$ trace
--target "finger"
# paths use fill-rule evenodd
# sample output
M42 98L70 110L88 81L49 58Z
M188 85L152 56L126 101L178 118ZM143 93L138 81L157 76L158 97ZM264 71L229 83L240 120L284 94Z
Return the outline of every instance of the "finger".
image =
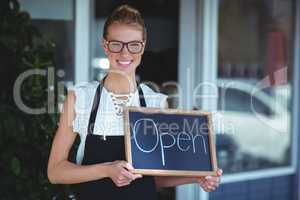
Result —
M133 180L136 178L134 174L130 172L125 169L124 168L121 172L122 175L126 178L132 181Z
M206 176L205 179L205 181L214 182L218 182L220 178L215 176Z
M121 174L113 181L116 182L118 184L120 184L127 183L132 181L132 179L128 178L122 174Z
M128 178L133 180L134 178L133 174L132 173L127 170L129 170L133 169L132 167L128 162L124 161L118 161L118 165L124 169L121 171L121 174Z
M118 165L122 167L127 169L127 164L129 164L125 161L121 160L122 161L118 161Z
M144 177L140 174L133 174L135 180L136 179Z
M211 192L211 191L216 189L216 187L208 185L207 183L203 188L206 192Z
M116 184L118 187L122 187L126 186L130 184L130 182L124 182Z
M214 176L206 176L205 179L206 181L215 182L219 182L219 179L221 178Z
M132 179L131 179L123 175L120 175L116 180L118 184L130 183L130 182L134 180Z
M210 192L210 191L207 187L203 187L203 190L206 192Z
M128 180L123 179L125 180L117 180L116 184L117 183L119 185L129 184L131 182L127 179Z
M222 176L223 172L223 170L222 169L218 169L217 172L217 176Z
M211 191L215 190L216 188L216 187L208 185L207 188Z
M127 169L128 170L133 170L134 169L132 165L129 163L125 161L119 161L119 166L120 166Z
M220 185L216 182L208 182L207 185L211 187L218 187Z
M120 175L117 179L118 183L128 182L132 180L123 175Z
M130 163L126 162L126 164L122 166L125 168L128 170L129 170L130 173L132 173L133 177L133 179L142 178L142 175L140 174L134 174L131 172L130 171L135 169L133 167ZM123 162L122 164L124 164Z
M219 182L213 181L206 181L205 184L207 186L214 187L218 187L219 186Z
M213 178L205 180L205 181L210 182L220 182L220 179L217 177L213 177Z
M133 170L134 169L132 165L131 164L127 162L125 167L129 170Z
M217 180L211 180L207 181L209 184L218 185L220 184L220 179L215 179Z

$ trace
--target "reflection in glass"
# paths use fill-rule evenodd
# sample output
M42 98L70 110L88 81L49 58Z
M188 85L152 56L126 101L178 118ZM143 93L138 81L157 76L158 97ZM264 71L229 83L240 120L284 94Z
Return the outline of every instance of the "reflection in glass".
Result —
M294 14L293 9L295 1L291 0L285 1L275 0L271 1L265 0L221 0L219 10L219 27L218 86L219 90L218 109L215 120L215 131L217 135L217 154L220 166L227 172L238 172L282 166L290 165L291 133L290 125L291 121L291 92L293 49L293 36Z
M74 21L70 20L64 20L42 19L34 19L32 23L33 23L46 38L50 38L55 44L55 54L56 68L64 71L64 77L58 77L63 79L61 80L66 80L70 81L74 80L74 54L75 38L74 40L75 32Z

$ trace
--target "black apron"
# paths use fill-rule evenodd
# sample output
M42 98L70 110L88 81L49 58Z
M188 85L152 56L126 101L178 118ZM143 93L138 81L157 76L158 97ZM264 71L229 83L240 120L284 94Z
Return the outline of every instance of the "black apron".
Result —
M78 193L79 200L101 200L99 199L108 200L141 200L139 199L148 200L157 200L156 192L156 188L155 184L154 177L148 176L143 176L143 178L136 179L130 183L130 185L121 187L117 187L114 183L110 178L106 178L95 181L91 181L79 184ZM84 155L82 165L88 165L107 162L112 162L118 160L125 160L125 153L124 136L106 136L105 141L102 136L93 134L94 126L95 121L102 91L103 83L101 83L97 88L95 96L93 101L93 105L89 121L88 128L88 132L85 143ZM139 85L138 88L140 100L140 104L142 107L146 107L146 104L143 93Z

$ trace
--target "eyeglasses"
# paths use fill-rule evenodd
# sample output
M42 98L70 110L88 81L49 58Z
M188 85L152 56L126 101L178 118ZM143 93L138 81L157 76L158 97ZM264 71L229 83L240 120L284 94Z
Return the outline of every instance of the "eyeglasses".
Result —
M144 44L144 42L138 41L131 41L126 43L119 41L106 41L106 43L110 52L115 53L119 53L123 50L124 46L126 46L128 51L133 54L137 54L142 52Z

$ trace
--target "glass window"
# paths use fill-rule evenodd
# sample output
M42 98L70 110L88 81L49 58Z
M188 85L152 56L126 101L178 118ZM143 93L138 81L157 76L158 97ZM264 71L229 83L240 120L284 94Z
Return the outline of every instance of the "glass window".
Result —
M246 112L250 113L251 112L250 103L250 95L242 91L235 89L228 89L226 90L222 88L222 89L218 91L222 94L219 99L219 107L218 109L226 111Z
M60 72L62 76L57 76L57 78L61 78L63 80L70 81L74 80L74 43L75 45L74 36L75 32L74 27L74 21L70 20L62 20L40 19L33 20L33 25L37 27L44 36L52 40L55 44L55 55L56 69Z
M290 165L291 161L290 151L291 147L291 88L293 69L294 28L295 0L243 0L220 0L219 8L218 59L218 81L219 87L218 114L216 118L217 148L217 154L220 166L228 173L248 171Z
M241 90L233 88L219 88L219 92L220 96L218 99L218 110L229 111L237 112L241 112L251 114L255 109L255 112L269 116L273 114L272 108L267 104L263 103L259 98L259 96L251 96L251 94Z
M74 57L75 53L75 32L74 9L74 0L67 0L62 2L58 0L54 0L50 2L49 0L43 0L39 1L31 0L20 0L21 9L26 11L31 14L32 21L32 25L37 28L39 32L43 37L44 41L51 41L54 45L54 61L55 66L52 66L56 69L49 69L47 73L54 73L49 75L55 80L58 81L56 86L57 88L57 92L56 94L58 102L58 111L61 112L63 104L67 91L67 87L72 86L74 81L75 75L75 61Z
M62 2L58 0L54 0L50 2L49 0L43 0L39 1L31 0L20 0L21 8L26 11L29 12L32 18L32 24L38 29L41 34L45 39L50 40L55 44L55 53L54 51L55 58L56 78L60 80L67 81L74 81L74 57L75 35L74 7L74 3L73 0L67 0Z

